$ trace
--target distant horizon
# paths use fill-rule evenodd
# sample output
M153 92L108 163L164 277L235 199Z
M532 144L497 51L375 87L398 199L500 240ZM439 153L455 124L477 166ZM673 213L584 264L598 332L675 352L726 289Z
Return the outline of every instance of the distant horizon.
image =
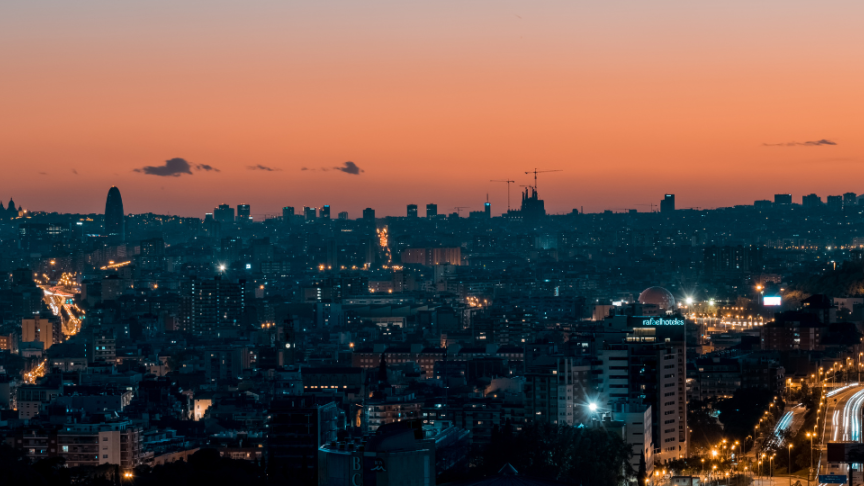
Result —
M744 203L740 203L710 207L694 206L682 206L678 193L668 192L661 194L651 211L649 204L638 204L631 208L601 208L597 210L585 210L584 214L601 214L607 211L619 213L635 210L639 213L659 212L660 202L664 194L676 194L676 210L714 210L739 206L752 206L757 201L773 201L775 194L790 194L792 198L792 205L802 205L801 198L811 194L818 195L824 205L828 196L839 196L851 192L856 193L856 200L864 197L864 193L850 191L821 195L813 192L797 196L787 192L779 192ZM370 207L376 211L376 218L397 217L406 217L408 204L417 204L419 217L425 218L426 204L438 204L438 215L449 215L456 212L454 207L449 207L433 202L428 203L406 203L401 206L401 213L386 213L373 206L367 206L360 208L339 208L330 203L331 219L336 220L340 212L348 211L350 220L362 219L362 211ZM125 215L148 214L197 218L202 219L221 204L229 204L231 208L236 210L237 206L246 202L232 203L220 202L199 214L173 212L129 210L129 202L120 186L110 186L117 187L123 199ZM319 210L327 203L318 206L304 205L285 205L271 211L255 212L256 205L249 204L254 221L263 221L265 216L270 215L281 217L283 207L294 207L296 216L302 216L303 207L314 207ZM17 208L33 212L67 214L104 214L106 191L99 210L66 212L29 206L26 202L15 201ZM549 201L545 200L548 216L562 216L570 214L574 208L583 213L579 206L563 211L554 212L549 209ZM470 211L483 211L484 202L475 207L462 207L461 216L467 218ZM511 193L511 209L518 210L521 203L520 194L516 194L516 200ZM506 212L506 205L500 210L492 204L492 217L499 217ZM5 210L8 201L0 200Z

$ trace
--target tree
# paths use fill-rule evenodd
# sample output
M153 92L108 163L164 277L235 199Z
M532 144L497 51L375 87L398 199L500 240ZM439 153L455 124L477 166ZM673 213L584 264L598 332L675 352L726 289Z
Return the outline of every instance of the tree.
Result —
M645 459L644 450L640 452L640 458L638 470L637 475L637 480L640 486L646 486L648 478L647 477L647 467Z

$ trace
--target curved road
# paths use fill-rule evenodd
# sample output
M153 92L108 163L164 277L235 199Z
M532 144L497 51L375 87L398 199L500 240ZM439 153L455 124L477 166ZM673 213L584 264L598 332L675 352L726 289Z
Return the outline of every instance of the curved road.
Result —
M842 387L827 394L827 405L825 426L822 432L822 448L814 444L816 448L813 455L818 455L817 474L837 474L844 475L848 474L847 466L843 464L827 464L827 443L831 441L852 441L857 442L861 440L861 412L864 405L864 387L857 384Z

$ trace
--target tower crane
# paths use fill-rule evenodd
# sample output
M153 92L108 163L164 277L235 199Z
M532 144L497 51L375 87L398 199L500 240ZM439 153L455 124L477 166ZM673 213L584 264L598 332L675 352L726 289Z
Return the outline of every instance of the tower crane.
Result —
M507 183L507 193L508 213L511 209L510 204L510 196L509 187L511 183L515 183L515 181L511 180L489 180L492 182L498 182Z
M466 209L470 207L454 207L454 208L459 216L461 217L461 209Z
M654 207L658 205L651 203L648 204L637 204L635 205L642 206L649 206L651 212L654 212Z
M564 171L562 170L546 170L538 171L536 167L533 171L526 171L525 174L534 174L534 183L533 187L536 192L537 189L537 174L542 173L555 172Z

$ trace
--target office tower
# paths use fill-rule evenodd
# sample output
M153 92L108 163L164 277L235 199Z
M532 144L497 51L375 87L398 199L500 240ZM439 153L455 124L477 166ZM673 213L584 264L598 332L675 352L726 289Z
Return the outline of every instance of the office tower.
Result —
M845 208L857 205L857 194L853 192L843 193L843 207Z
M251 222L251 212L249 204L239 204L237 207L237 221L241 223Z
M838 195L836 196L827 196L827 207L832 211L841 211L843 208L843 196Z
M234 222L234 209L227 204L221 204L213 211L214 219L218 222L224 224L229 224Z
M125 241L125 219L122 198L119 190L116 186L112 186L109 190L106 201L104 222L105 228L105 235L111 238L121 241ZM14 208L14 202L10 201L10 208Z
M282 213L283 223L290 224L293 220L295 215L295 211L294 207L287 206L282 208Z
M211 337L218 337L216 331L224 329L240 329L245 309L245 279L235 283L217 276L208 280L200 280L194 277L182 283L181 305L182 323L185 331L200 335L207 335Z
M608 399L606 406L613 409L624 404L639 404L650 407L652 413L653 441L657 449L655 460L664 461L686 457L687 452L686 397L684 378L680 377L685 361L683 341L661 343L633 341L619 344L607 344L597 352L600 363L603 395Z
M814 194L810 194L802 197L802 205L807 208L814 208L822 206L822 200L818 195Z
M665 194L664 198L660 204L660 213L670 213L675 211L675 194Z
M304 217L307 222L308 222L316 220L317 216L317 208L311 207L304 207Z
M488 201L484 203L484 209L485 217L491 219L491 205Z
M792 205L792 198L791 194L774 194L774 205Z
M320 213L320 218L326 220L331 220L330 205L324 205L321 210Z
M438 215L438 211L437 204L431 203L426 205L426 217L432 219L430 218L434 218Z
M341 221L347 221L349 218L348 212L347 211L343 211L338 213L338 219Z
M367 222L372 223L374 223L376 218L375 215L375 210L372 208L367 208L363 210L362 215L362 219Z
M417 218L418 216L418 206L415 204L411 204L407 205L407 217L410 218Z

